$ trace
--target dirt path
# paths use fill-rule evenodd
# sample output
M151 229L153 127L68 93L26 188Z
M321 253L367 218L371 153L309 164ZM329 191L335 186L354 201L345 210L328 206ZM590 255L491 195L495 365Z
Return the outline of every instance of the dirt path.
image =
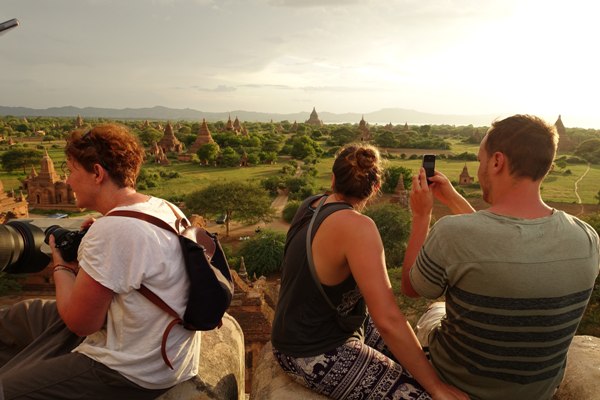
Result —
M287 203L288 199L288 197L287 193L282 192L278 194L278 195L273 201L271 205L271 206L275 211L275 212L278 217L281 216L283 209Z
M577 204L581 205L580 212L576 215L578 216L583 214L585 210L580 196L578 192L578 185L588 173L590 170L590 164L588 163L586 171L580 176L574 184L574 192L577 199Z

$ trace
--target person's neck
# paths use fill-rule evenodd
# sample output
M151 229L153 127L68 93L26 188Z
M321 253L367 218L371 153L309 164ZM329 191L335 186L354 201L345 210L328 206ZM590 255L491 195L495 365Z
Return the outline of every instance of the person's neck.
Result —
M541 182L535 182L524 180L519 180L514 182L503 190L497 190L492 197L491 206L488 211L501 215L518 218L527 219L533 219L545 217L552 214L553 208L549 207L541 198L540 189Z
M98 211L104 215L111 210L116 207L126 206L147 201L150 197L150 196L136 192L135 188L127 187L122 188L117 188L109 192L111 193L106 192L104 199L98 203L102 205L98 207Z
M348 197L334 192L328 196L326 203L341 202L343 202L351 205L353 208L358 209L363 205L364 201L365 200L361 200L354 198Z

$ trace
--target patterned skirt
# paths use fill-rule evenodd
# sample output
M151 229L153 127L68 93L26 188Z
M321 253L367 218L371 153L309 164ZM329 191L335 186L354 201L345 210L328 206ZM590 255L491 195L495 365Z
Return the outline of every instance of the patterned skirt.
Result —
M347 342L333 350L317 356L309 357L290 357L273 348L273 353L283 370L296 381L314 391L334 399L363 400L398 400L402 399L421 400L431 400L431 398L414 378L399 364L394 359L369 317L365 332L365 343L355 340Z

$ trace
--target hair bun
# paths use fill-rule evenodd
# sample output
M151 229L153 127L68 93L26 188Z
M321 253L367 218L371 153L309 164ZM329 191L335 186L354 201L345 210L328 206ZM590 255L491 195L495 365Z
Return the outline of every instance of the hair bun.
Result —
M368 148L358 148L355 154L356 162L358 167L363 170L368 170L372 168L377 162L378 158L376 153L372 149Z

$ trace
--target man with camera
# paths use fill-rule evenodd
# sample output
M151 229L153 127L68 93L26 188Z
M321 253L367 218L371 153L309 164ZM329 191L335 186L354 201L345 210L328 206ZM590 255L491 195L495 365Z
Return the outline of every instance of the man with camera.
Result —
M446 177L437 171L428 187L424 170L414 177L411 191L412 227L403 267L402 289L407 296L435 299L445 294L445 303L434 303L417 324L417 335L423 346L429 348L431 362L444 381L468 393L472 399L550 399L564 376L567 352L590 297L599 271L599 238L593 228L575 217L550 207L542 201L540 190L542 182L552 165L556 152L558 137L554 128L537 117L516 115L494 123L480 144L478 177L485 200L491 208L476 212L466 200L456 192ZM442 218L429 230L434 195L456 215Z
M197 372L199 357L200 335L176 325L171 330L165 347L172 369L166 365L161 354L161 341L164 330L172 318L137 291L142 284L156 294L182 316L185 309L189 284L178 238L170 232L141 220L117 216L106 216L85 224L75 261L66 261L56 248L55 235L51 237L53 276L56 288L56 301L30 300L0 311L0 382L4 399L104 399L108 398L149 399L157 397L176 384L194 376ZM97 126L85 132L74 132L68 140L66 149L69 184L77 196L77 206L105 214L115 210L130 210L152 215L175 227L178 209L164 200L139 193L135 190L135 182L142 166L144 151L135 137L122 125L109 124Z

